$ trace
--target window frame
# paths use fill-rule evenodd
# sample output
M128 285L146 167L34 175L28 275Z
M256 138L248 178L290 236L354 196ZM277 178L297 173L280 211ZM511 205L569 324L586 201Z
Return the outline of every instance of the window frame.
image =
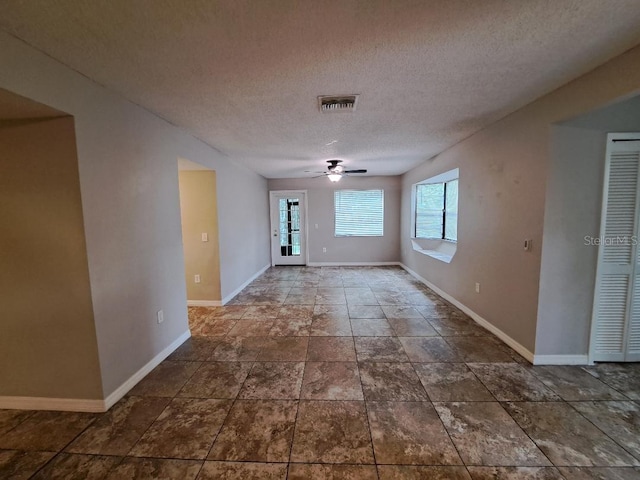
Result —
M333 193L334 201L333 209L334 217L334 238L349 238L353 237L368 238L377 238L384 237L385 196L384 188L355 189L345 188L343 189L335 189ZM337 196L341 192L380 192L381 205L380 230L380 234L371 234L365 235L356 233L346 234L337 234L338 220L338 213L337 206L338 208Z
M456 169L448 171L436 176L428 178L422 181L418 182L412 186L412 207L411 238L415 240L430 240L448 242L455 244L458 242L457 227L457 220L458 216L456 214L456 239L446 238L447 208L446 209L447 200L447 184L454 181L458 181L458 193L459 191L459 169ZM417 236L418 232L418 207L417 203L418 199L418 188L422 185L433 185L436 184L443 184L442 229L439 237L421 237ZM459 211L456 207L456 213ZM457 202L459 205L459 197Z

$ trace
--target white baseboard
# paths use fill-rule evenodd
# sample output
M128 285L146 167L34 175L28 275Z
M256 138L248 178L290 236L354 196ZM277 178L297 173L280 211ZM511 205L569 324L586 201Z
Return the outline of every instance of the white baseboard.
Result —
M222 306L222 301L220 300L187 300L187 305L196 307L198 306L205 307L209 307Z
M106 411L104 400L98 399L94 400L90 399L74 399L58 398L36 397L0 396L0 409L40 410L66 411L85 412L98 413Z
M452 304L457 307L473 319L477 323L495 335L501 340L521 355L530 362L534 364L534 354L525 347L475 312L465 305L430 282L425 279L400 262L400 266L414 277L419 280L432 290Z
M248 285L270 268L272 267L270 263L262 268L250 278L237 288L233 292L222 299L221 304L226 305L230 301L237 295Z
M589 365L588 355L534 355L533 365Z
M116 403L141 380L180 346L191 336L190 330L186 330L186 331L135 373L114 391L105 398L104 403L104 411L108 410L112 406Z
M397 266L401 265L400 262L308 262L306 266L315 267L320 267L327 266L325 267L344 266Z
M191 336L190 330L187 330L161 352L128 379L105 399L74 399L58 398L36 397L22 397L12 396L0 397L0 409L44 410L86 412L96 413L105 412L118 401L143 378Z

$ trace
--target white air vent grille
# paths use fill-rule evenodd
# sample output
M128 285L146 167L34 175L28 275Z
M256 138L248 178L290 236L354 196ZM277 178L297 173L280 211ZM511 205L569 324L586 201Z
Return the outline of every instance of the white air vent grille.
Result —
M318 101L319 107L321 112L326 113L348 112L352 112L356 110L358 95L341 95L337 96L319 96Z

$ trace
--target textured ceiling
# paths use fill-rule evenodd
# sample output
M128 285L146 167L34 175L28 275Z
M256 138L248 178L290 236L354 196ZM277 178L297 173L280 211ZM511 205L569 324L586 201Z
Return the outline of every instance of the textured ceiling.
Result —
M0 2L0 27L91 78L187 130L235 160L270 178L305 176L304 170L325 169L325 159L341 158L347 168L367 168L372 175L400 174L485 126L640 43L640 1L636 0L392 0L226 0L57 0L11 1ZM360 93L356 113L323 114L318 111L317 95Z

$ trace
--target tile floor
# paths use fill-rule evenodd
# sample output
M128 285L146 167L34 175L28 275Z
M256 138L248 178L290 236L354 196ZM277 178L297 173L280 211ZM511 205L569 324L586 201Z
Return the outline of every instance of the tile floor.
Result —
M0 478L73 479L335 479L640 479L640 364L604 364L593 367L531 367L523 358L398 268L314 268L284 267L270 269L225 307L188 309L193 336L104 415L0 410Z

